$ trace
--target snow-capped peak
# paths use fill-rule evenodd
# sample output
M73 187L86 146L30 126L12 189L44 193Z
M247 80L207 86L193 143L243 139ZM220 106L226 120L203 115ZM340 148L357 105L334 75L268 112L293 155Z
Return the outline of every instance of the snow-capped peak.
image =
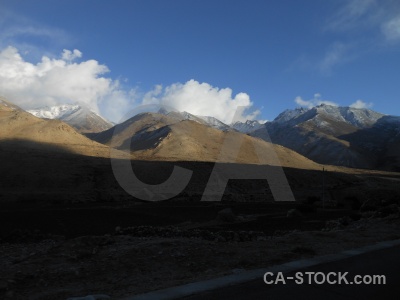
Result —
M55 119L61 119L65 116L70 114L82 108L78 105L63 104L65 105L54 106L50 107L47 106L42 108L30 110L26 110L28 112L35 116L40 118Z
M313 120L318 124L323 121L327 117L331 120L348 123L359 128L363 128L368 127L376 123L384 115L367 109L361 109L349 107L341 107L324 104L310 108L297 108L293 110L288 109L281 113L273 122L276 124L282 124L286 123L295 124L304 122L308 120Z
M98 132L106 130L112 127L111 123L93 111L86 107L80 105L74 104L73 105L67 104L55 106L50 107L46 107L34 110L28 110L28 112L35 116L40 118L53 119L57 119L65 122L72 126L76 129L81 132Z
M185 111L179 114L185 119L195 121L202 124L221 130L225 131L230 129L230 126L222 122L216 118L215 117L194 115Z
M359 128L363 128L368 127L374 124L381 118L386 115L368 109L364 109L348 107L341 107L326 105L321 105L314 108L317 114L321 114L328 115L330 118L350 124Z
M292 109L288 109L284 111L275 118L273 122L278 123L283 123L292 120L309 111L309 109L301 107L300 108Z
M196 116L206 122L208 125L214 128L221 130L229 130L230 128L231 127L214 117L208 116Z
M248 120L244 123L240 122L235 123L230 126L224 123L215 117L209 116L194 115L186 111L181 112L173 111L164 108L160 108L157 113L163 114L183 120L189 120L197 122L223 131L228 131L234 129L246 133L260 128L263 124L256 120Z
M262 127L263 125L264 124L257 120L248 120L245 122L238 121L231 125L231 127L243 133L249 133L258 129Z

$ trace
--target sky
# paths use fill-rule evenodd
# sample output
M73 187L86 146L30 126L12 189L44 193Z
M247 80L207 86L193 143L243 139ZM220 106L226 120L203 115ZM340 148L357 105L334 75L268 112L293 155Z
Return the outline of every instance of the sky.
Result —
M161 104L199 115L214 116L227 123L231 122L238 107L247 107L241 114L239 119L273 120L282 111L299 107L312 107L322 103L372 109L385 114L400 115L400 0L212 0L73 0L65 1L43 0L28 1L20 0L0 0L0 95L27 109L70 103L86 105L111 121L119 122L127 112L142 105Z

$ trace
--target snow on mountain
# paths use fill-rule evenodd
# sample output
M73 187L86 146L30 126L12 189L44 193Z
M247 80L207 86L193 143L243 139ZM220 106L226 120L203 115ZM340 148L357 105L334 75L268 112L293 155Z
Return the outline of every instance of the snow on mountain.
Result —
M83 133L94 132L98 132L106 130L112 127L112 124L91 110L83 106L79 105L73 105L66 104L58 106L45 107L33 110L26 111L37 117L41 118L54 119L58 119L67 123L72 126L79 131Z
M204 120L198 116L196 115L194 115L185 111L184 112L176 113L180 116L184 118L181 118L185 120L190 120L195 121L199 123L203 123Z
M288 109L283 112L276 117L273 121L273 122L278 123L282 123L287 122L294 119L310 110L302 107L301 108L297 108L293 110Z
M376 122L385 115L368 109L362 109L347 107L341 107L322 104L311 109L303 108L297 108L293 110L285 110L272 122L280 124L290 123L291 124L299 124L309 120L313 120L314 124L322 127L327 126L326 118L332 121L340 122L344 122L358 128L366 128L376 123Z
M359 128L364 128L369 127L377 122L381 118L385 115L368 109L362 109L347 107L339 107L327 105L321 105L315 108L319 114L324 114L328 115L338 121L346 122L350 124Z
M67 104L63 105L49 107L47 106L45 107L32 110L27 110L27 113L28 112L35 116L40 118L55 119L62 119L64 115L68 115L80 109L80 105L70 105Z
M188 112L184 111L185 112L169 111L164 108L161 108L158 112L158 113L172 117L182 120L189 120L194 121L201 124L224 131L225 131L231 130L231 127L217 119L217 118L209 116L202 116L194 115Z
M222 122L216 118L215 117L207 116L196 116L198 117L207 123L208 126L224 131L230 130L231 128L230 126Z
M240 132L245 133L249 133L254 131L263 127L264 124L257 120L247 120L246 122L242 122L238 121L231 125L231 127Z
M400 157L395 152L400 146L400 138L396 138L397 130L400 126L400 122L396 124L397 118L388 116L371 110L346 107L340 107L323 104L309 109L299 108L292 110L287 110L280 114L273 122L269 122L263 127L250 134L265 139L271 138L272 142L289 148L315 161L323 164L340 165L359 168L377 168L394 169L400 166ZM390 157L392 164L388 163Z

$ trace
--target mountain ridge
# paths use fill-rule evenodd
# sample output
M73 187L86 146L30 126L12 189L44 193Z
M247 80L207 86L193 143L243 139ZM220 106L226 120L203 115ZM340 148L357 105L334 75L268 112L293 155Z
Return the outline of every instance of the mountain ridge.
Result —
M39 118L54 119L58 119L67 123L82 133L87 133L100 132L108 129L112 127L112 123L108 121L104 118L98 114L86 107L78 104L65 104L56 106L46 107L30 110L26 111Z
M132 150L137 157L152 159L187 159L214 161L218 160L216 149L222 146L223 137L228 132L237 134L237 138L243 139L240 134L246 135L279 145L292 150L310 160L320 164L342 166L354 168L394 170L400 170L400 117L385 115L369 109L361 109L349 107L338 107L324 104L311 108L298 108L282 112L273 121L262 124L255 120L249 120L228 125L213 117L207 116L198 116L185 112L162 110L157 113L142 113L135 116L122 123L112 127L108 124L106 130L90 131L78 130L94 141L119 149ZM43 118L62 119L76 128L80 126L73 121L85 119L86 110L78 105L64 105L45 110L30 112ZM22 113L20 108L0 97L0 113L15 112ZM254 164L255 158L254 152L249 160ZM244 155L239 161L246 162ZM243 137L248 142L248 137Z
M264 139L268 136L273 142L289 148L319 163L358 168L398 170L400 166L399 155L390 155L393 165L388 164L385 158L389 149L394 149L393 143L398 141L391 141L392 136L386 134L383 140L379 130L384 131L390 127L392 131L400 130L400 117L389 116L367 109L362 109L347 107L338 107L324 104L310 109L298 108L294 110L287 110L279 115L274 121L266 123L263 127L250 134ZM371 149L371 145L366 141L373 140L378 149ZM362 134L364 143L358 142ZM378 126L380 129L372 129Z
M30 149L45 150L51 149L52 152L68 152L88 156L109 157L110 152L108 147L89 139L78 132L71 126L57 119L42 119L35 116L6 101L0 101L0 140L6 149L25 152Z
M223 131L190 119L182 119L182 115L176 114L141 113L104 132L91 135L93 140L123 151L130 151L134 157L138 159L200 161L245 163L258 164L262 163L302 168L319 169L319 165L293 151L278 145L273 145L260 139L252 137L234 130ZM272 147L280 159L280 163L276 163L270 153ZM256 152L254 146L262 150L262 157ZM239 144L239 149L235 149Z

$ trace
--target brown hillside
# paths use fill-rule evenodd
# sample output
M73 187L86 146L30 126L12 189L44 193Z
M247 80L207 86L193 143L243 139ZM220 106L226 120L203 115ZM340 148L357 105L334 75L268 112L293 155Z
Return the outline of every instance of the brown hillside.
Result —
M53 149L58 149L58 151L64 151L89 156L109 157L109 147L95 142L83 136L70 126L58 120L46 120L35 117L10 103L3 100L0 103L0 141L7 141L8 147L42 148L51 145Z
M94 136L95 140L121 150L130 150L135 158L147 160L165 160L172 161L176 160L193 161L211 161L258 164L279 165L296 168L311 169L320 169L319 165L293 151L281 146L271 144L260 139L237 132L226 132L189 120L182 120L169 116L153 113L140 114L109 130ZM278 156L278 161L272 150L272 148Z

